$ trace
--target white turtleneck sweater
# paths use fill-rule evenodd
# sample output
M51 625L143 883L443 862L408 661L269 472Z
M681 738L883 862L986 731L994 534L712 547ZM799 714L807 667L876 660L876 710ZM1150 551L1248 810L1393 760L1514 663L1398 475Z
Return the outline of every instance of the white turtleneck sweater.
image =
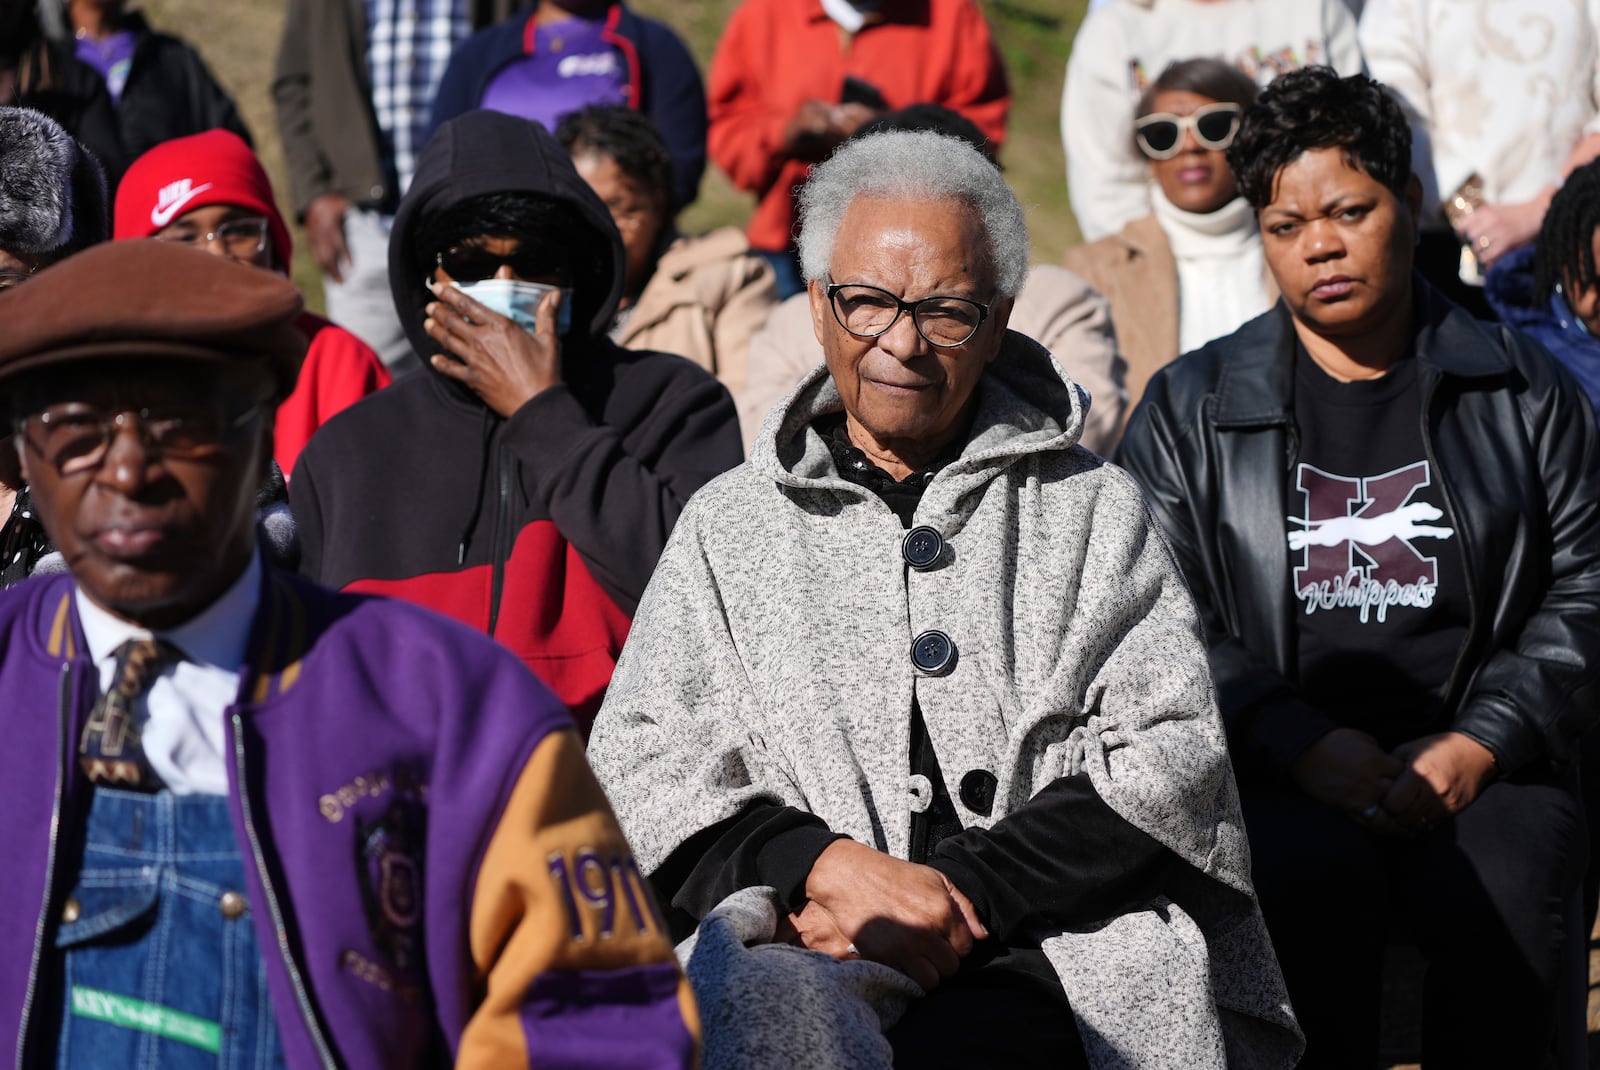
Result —
M1200 214L1179 209L1152 183L1151 198L1156 218L1166 236L1177 263L1179 290L1179 350L1186 353L1228 333L1270 308L1265 265L1254 210L1239 196L1212 213Z

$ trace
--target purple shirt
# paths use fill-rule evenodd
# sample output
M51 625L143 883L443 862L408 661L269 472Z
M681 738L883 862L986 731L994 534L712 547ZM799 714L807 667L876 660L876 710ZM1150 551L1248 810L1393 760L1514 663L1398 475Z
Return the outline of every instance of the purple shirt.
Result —
M574 17L536 27L532 54L504 68L489 83L480 106L537 121L552 131L562 117L589 104L622 105L628 104L628 75L626 62L619 49L604 39L605 18Z
M135 47L135 34L130 31L118 31L103 40L97 40L88 36L78 37L76 41L76 57L99 72L105 81L110 95L114 103L119 103L127 80Z

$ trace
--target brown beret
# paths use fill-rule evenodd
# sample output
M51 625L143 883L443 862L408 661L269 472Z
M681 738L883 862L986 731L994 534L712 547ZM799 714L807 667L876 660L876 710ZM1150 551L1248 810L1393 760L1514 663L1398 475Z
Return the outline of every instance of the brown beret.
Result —
M245 365L255 362L276 379L280 400L292 390L308 343L294 323L304 307L295 285L275 272L240 264L194 248L153 240L132 240L98 244L39 271L33 278L0 294L0 383L24 371L90 359L187 359Z

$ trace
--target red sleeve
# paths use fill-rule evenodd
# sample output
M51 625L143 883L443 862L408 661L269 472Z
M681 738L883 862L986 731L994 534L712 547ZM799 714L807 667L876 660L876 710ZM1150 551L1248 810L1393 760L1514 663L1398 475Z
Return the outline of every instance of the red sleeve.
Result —
M770 39L772 29L762 4L744 4L736 10L716 49L710 70L708 94L708 152L738 188L761 194L771 187L787 159L780 152L783 131L793 109L783 106L787 95L781 92L782 74L774 69Z
M285 475L290 474L301 450L320 426L341 410L390 383L391 375L373 350L346 330L309 313L300 318L298 325L310 344L294 389L278 409L274 437L274 456Z
M1006 122L1011 100L1009 83L1004 64L982 13L974 3L963 3L956 20L956 40L961 43L954 51L954 68L949 95L939 103L960 113L976 124L998 149L1005 142Z

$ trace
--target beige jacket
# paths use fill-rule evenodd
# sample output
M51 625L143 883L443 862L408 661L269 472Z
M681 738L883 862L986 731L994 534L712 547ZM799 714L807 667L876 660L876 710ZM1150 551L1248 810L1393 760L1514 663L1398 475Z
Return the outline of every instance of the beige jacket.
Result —
M752 335L760 328L777 302L774 271L764 259L751 254L743 232L727 226L700 237L680 237L667 248L624 325L612 337L624 348L653 350L681 355L713 373L737 399L746 385L746 354Z
M1179 357L1179 288L1177 264L1167 238L1154 214L1128 224L1118 233L1068 250L1063 260L1067 268L1083 278L1108 301L1117 341L1124 359L1127 403L1123 419L1135 409L1153 373ZM1266 281L1270 300L1276 302L1279 292L1269 272Z
M1123 384L1124 367L1112 329L1112 314L1107 302L1074 273L1053 265L1040 264L1032 266L1013 309L1009 329L1037 340L1090 396L1093 402L1079 442L1087 448L1107 456L1117 444L1129 405ZM814 333L808 295L803 291L780 304L750 343L748 374L743 392L734 392L747 454L770 408L786 396L823 357Z

